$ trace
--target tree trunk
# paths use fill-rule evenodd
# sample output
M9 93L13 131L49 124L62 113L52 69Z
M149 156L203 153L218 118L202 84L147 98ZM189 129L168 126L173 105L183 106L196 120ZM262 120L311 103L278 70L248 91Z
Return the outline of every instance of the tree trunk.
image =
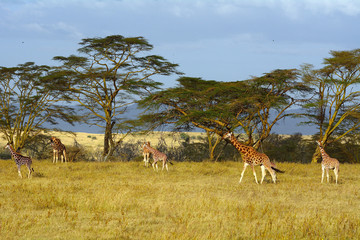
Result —
M206 131L208 140L208 144L209 154L210 161L214 161L214 156L215 150L217 146L220 143L221 139L222 138L214 133L210 133L209 131ZM216 137L214 144L213 143L213 139ZM215 160L216 162L218 158L216 158Z
M314 163L318 163L321 159L321 155L319 147L317 147L312 157L312 161L310 162Z
M112 130L115 123L116 122L107 122L106 124L104 138L104 143L103 160L106 161L111 155L112 157L113 151L110 151L111 148L115 148L114 147L112 143Z
M112 133L112 126L111 122L106 122L106 124L104 136L104 144L103 157L104 157L109 153L111 137Z

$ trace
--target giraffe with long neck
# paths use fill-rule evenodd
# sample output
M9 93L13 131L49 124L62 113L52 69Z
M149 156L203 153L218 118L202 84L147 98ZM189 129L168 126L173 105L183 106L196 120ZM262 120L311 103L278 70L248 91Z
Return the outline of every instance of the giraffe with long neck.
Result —
M243 177L247 166L251 166L252 168L256 183L258 184L257 176L254 167L258 165L262 166L261 167L262 174L261 183L260 181L261 185L266 175L266 170L268 170L271 176L274 183L276 183L276 172L283 172L276 168L271 162L269 158L266 154L257 152L253 147L245 145L239 142L236 138L233 133L229 132L222 137L225 139L229 140L232 145L237 149L242 157L242 159L244 163L243 171L242 171L239 183L241 183Z
M15 161L16 164L18 169L18 173L21 179L22 177L22 175L20 170L22 165L26 165L29 171L28 176L29 179L31 175L31 172L34 172L34 170L35 169L31 168L32 161L30 157L24 156L19 153L16 152L10 144L9 142L5 147L5 149L7 148L9 149L12 156Z
M158 165L156 164L160 161L164 162L163 163L162 168L163 171L165 166L167 171L168 171L168 167L167 162L168 162L167 157L168 156L156 149L151 147L150 144L144 143L143 148L146 149L152 154L154 162L152 164L153 169L155 170L155 164L156 166L156 170L158 170Z
M327 178L327 182L329 182L329 169L333 169L334 171L336 182L337 185L338 181L339 165L340 165L338 160L334 158L332 158L326 153L322 144L320 141L316 141L319 146L320 151L322 158L321 167L322 165L322 174L321 183L323 183L324 175L326 170Z
M150 147L150 142L144 142L143 148L143 152L144 160L143 160L146 167L148 167L150 156L151 153L150 152L148 148L144 146L146 146Z
M61 143L61 140L55 137L51 137L50 142L51 140L51 145L53 149L53 162L54 164L56 159L56 164L58 160L64 162L68 161L67 160L66 153L66 149L65 145Z

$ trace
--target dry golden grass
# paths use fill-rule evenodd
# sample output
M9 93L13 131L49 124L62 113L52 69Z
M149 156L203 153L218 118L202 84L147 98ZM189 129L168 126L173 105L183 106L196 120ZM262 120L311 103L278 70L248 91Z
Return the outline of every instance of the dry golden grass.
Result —
M320 184L321 170L319 164L308 165L289 163L277 163L278 167L287 172L278 176L279 184L271 184L269 174L264 184L256 185L250 168L245 174L242 184L238 184L242 164L237 162L209 163L175 163L168 172L155 172L150 168L145 168L142 162L91 163L85 162L55 164L45 161L34 161L35 175L30 179L18 179L15 162L8 160L0 160L0 239L359 239L360 211L359 177L360 165L341 164L340 184ZM261 171L257 166L258 177Z

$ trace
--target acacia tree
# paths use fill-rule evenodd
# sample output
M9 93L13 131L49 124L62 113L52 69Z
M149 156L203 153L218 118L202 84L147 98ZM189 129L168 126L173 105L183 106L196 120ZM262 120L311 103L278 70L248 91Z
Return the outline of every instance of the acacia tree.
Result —
M44 123L48 122L52 124L57 124L57 120L61 119L70 123L76 120L71 108L65 106L61 106L57 103L64 101L61 91L51 89L47 87L49 82L48 73L51 68L45 65L40 66L36 65L32 62L18 65L17 67L0 67L0 131L5 137L8 142L13 142L15 149L23 147L25 143L40 134L44 127ZM44 81L45 77L48 80Z
M306 82L315 89L314 97L310 99L304 107L307 111L306 115L309 120L306 124L312 124L317 126L319 130L319 140L325 145L332 142L335 142L360 128L360 117L359 113L360 109L360 91L357 90L357 87L360 82L360 49L356 49L351 51L330 51L331 57L323 59L325 66L320 69L315 69L310 65L303 65L303 77ZM311 162L317 162L320 158L320 152L317 147Z
M196 127L203 129L207 133L209 148L209 155L210 159L214 159L213 153L219 141L218 135L221 135L222 128L225 128L225 123L218 121L218 116L222 111L217 107L221 102L222 96L225 97L219 86L221 83L214 81L207 81L200 78L182 77L177 80L179 84L177 87L165 89L154 93L143 99L138 102L140 108L146 109L143 114L139 119L139 125L146 126L147 129L153 129L162 125L172 124L176 130L184 129L187 130Z
M177 127L184 127L192 126L204 129L207 133L214 133L220 136L226 131L239 129L247 135L247 140L246 144L253 145L255 133L257 133L258 141L255 147L258 147L262 140L268 137L273 126L280 120L288 116L285 110L294 105L299 99L295 98L296 93L309 90L302 83L297 81L297 70L276 70L271 73L266 74L262 77L252 79L247 81L229 82L206 81L199 78L193 78L183 77L178 79L179 85L178 87L160 91L139 102L140 107L147 108L150 113L142 116L141 120L147 122L156 122L159 124L174 123ZM276 113L275 117L271 116L271 110L275 110Z
M254 127L250 129L259 134L256 148L258 148L259 144L269 136L274 126L281 120L287 117L294 117L296 114L286 112L292 107L301 105L307 98L308 94L311 90L303 81L299 80L299 71L296 69L286 69L282 70L278 69L259 77L253 78L248 83L252 93L251 102L254 106L251 111L255 112L255 119L251 119L252 122L257 121L253 125Z
M174 73L181 74L175 68L179 65L168 62L162 56L154 55L145 55L154 48L147 40L142 37L135 37L127 38L120 35L114 35L103 38L91 38L83 39L79 44L83 46L78 49L80 56L72 55L68 57L57 56L54 59L64 63L54 75L58 75L58 83L64 83L67 87L72 99L88 110L87 119L96 125L104 129L104 142L103 157L105 162L112 155L116 145L120 143L122 138L116 140L114 132L115 127L125 129L124 122L121 118L126 112L128 106L133 103L136 98L159 87L161 83L154 81L151 76L158 75L169 75ZM130 133L129 129L126 133Z

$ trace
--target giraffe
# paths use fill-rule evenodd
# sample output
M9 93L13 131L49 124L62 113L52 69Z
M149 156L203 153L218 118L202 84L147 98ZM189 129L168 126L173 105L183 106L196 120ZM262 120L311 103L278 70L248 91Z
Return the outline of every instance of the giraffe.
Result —
M56 159L56 164L58 159L60 160L58 161L66 162L66 147L61 143L60 139L59 139L55 137L51 137L50 142L51 140L51 145L53 149L53 162L54 164ZM56 157L57 155L57 159ZM62 155L62 159L61 157Z
M5 147L5 149L7 148L10 150L11 154L14 159L18 169L18 173L21 179L22 177L22 175L20 169L21 169L21 165L26 165L29 171L28 176L29 179L31 175L31 172L34 172L34 170L35 169L31 168L32 161L30 157L24 156L19 153L18 153L14 150L10 144L9 142Z
M339 162L337 159L333 158L330 157L325 151L321 142L319 140L315 142L319 145L320 152L322 157L321 167L322 165L322 174L321 183L323 183L324 174L326 169L327 178L327 182L329 182L329 169L333 169L334 171L336 182L337 185L338 181L339 166Z
M156 164L156 169L158 172L158 167L157 163L158 161L162 161L163 163L162 169L163 171L165 166L167 171L168 171L167 158L167 156L163 153L158 150L155 149L150 146L150 144L144 143L143 148L146 149L152 154L154 162L152 164L153 169L155 170L155 166Z
M144 142L143 149L144 163L146 167L148 167L150 156L150 152L148 148L144 146L146 146L150 147L150 142Z
M275 167L266 154L257 152L253 147L249 146L247 146L239 142L235 137L233 133L229 132L222 137L225 139L229 140L232 145L238 150L242 157L244 164L243 171L242 171L239 183L241 183L244 173L248 165L249 167L249 164L252 168L256 183L258 184L258 182L254 166L260 165L261 166L262 176L261 181L261 185L266 175L266 170L268 170L271 176L274 183L276 183L276 172L280 172L283 173L283 171L281 171Z

